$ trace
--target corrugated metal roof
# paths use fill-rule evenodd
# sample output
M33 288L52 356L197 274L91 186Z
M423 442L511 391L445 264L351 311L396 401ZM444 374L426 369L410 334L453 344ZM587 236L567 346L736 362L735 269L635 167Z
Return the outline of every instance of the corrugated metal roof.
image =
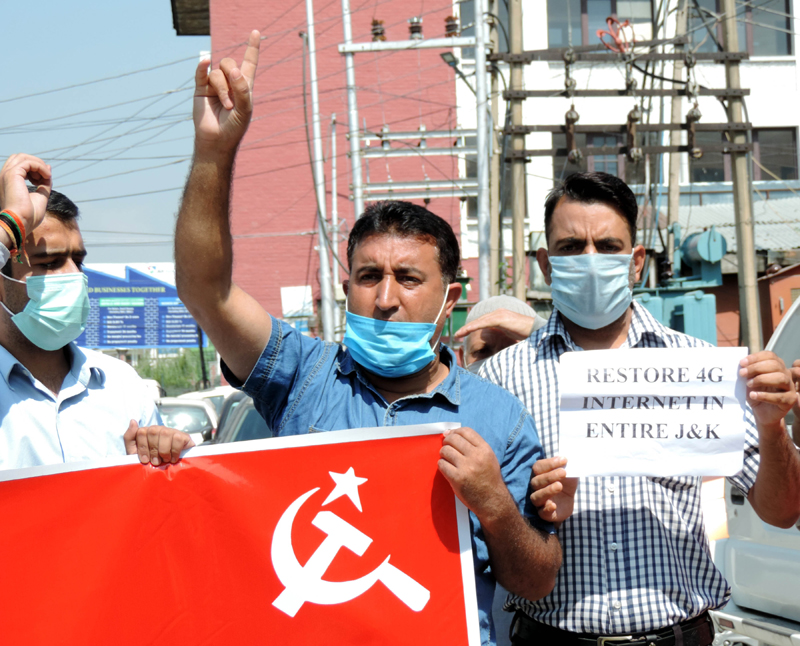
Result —
M755 245L757 250L800 249L800 198L793 197L784 199L754 200L753 205L754 217ZM680 206L679 219L683 236L706 229L713 225L725 236L728 246L728 252L736 252L737 245L733 203L698 206Z

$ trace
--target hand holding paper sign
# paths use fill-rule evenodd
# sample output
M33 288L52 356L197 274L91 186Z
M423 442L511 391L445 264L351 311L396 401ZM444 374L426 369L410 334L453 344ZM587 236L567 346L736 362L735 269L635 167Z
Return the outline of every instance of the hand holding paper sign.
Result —
M794 420L792 427L792 433L795 444L800 446L800 359L794 361L791 371L793 380L795 385L795 389L797 392L795 404L793 408Z
M563 467L568 463L565 457L555 457L538 461L534 464L533 469L531 502L538 510L539 515L542 519L559 525L571 515L573 511L575 495L578 487L578 478L566 478L566 471Z
M800 516L800 458L787 433L784 418L797 403L797 396L792 372L786 368L782 360L772 352L764 351L745 357L741 362L740 376L747 378L747 394L757 425L759 440L759 449L761 462L755 483L748 493L748 499L760 518L770 524L786 528L795 524Z
M780 358L771 351L762 351L745 357L740 363L741 368L739 374L747 379L747 396L759 427L774 428L782 427L781 422L797 402L797 395L792 375Z
M566 353L560 358L559 373L561 403L558 452L569 459L567 471L571 477L615 475L632 476L674 477L680 475L733 475L742 468L745 430L746 379L738 373L747 351L743 348L697 347L680 349L640 348L620 352L604 350ZM753 369L753 377L761 370L774 370L776 366L770 363ZM764 376L754 383L761 384L770 378ZM769 416L769 405L764 412Z

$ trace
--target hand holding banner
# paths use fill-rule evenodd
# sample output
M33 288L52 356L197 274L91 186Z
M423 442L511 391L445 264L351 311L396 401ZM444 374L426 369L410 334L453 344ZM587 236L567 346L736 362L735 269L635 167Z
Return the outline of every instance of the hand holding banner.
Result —
M225 644L246 643L316 645L320 643L477 646L480 642L468 513L436 466L444 430L455 425L432 425L331 432L192 449L180 463L157 468L139 465L135 455L99 465L65 465L0 473L0 508L6 521L0 540L5 585L0 588L0 628L3 644L17 646L107 644L118 646L164 643Z
M640 349L569 352L561 356L559 381L561 397L559 453L568 459L567 474L571 477L609 475L666 477L686 475L733 475L742 468L744 447L746 390L745 380L739 376L739 363L747 354L746 348L704 348Z

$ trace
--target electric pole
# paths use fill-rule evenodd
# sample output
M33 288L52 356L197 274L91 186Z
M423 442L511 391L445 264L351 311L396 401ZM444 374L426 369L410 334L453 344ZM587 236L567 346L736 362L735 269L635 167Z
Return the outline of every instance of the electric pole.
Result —
M754 235L749 172L746 152L732 150L730 154L732 175L737 242L737 263L739 291L741 331L741 343L747 346L751 353L761 350L761 331L756 276ZM724 45L727 52L739 52L735 0L723 0L723 24ZM740 90L739 60L729 59L725 62L727 86L729 90ZM743 123L742 97L730 96L728 100L728 122L733 123ZM743 130L734 130L729 133L731 144L746 144L746 136Z
M518 156L513 158L511 187L512 193L512 250L513 272L513 296L525 302L527 289L525 282L524 222L526 210L526 182L524 157ZM522 0L509 0L509 25L510 33L509 54L521 54L523 50L522 9ZM510 88L512 92L523 90L524 80L523 62L512 62L510 64ZM511 98L511 127L523 125L522 98ZM525 135L516 133L512 137L512 151L522 151L525 147Z
M329 259L327 233L324 164L322 149L317 79L313 0L306 0L307 22L307 35L312 106L313 149L313 172L317 204L319 233L318 238L318 245L320 265L321 308L321 315L323 331L323 337L325 341L334 341L334 299L332 287Z
M669 156L668 189L668 207L667 252L668 259L672 264L674 256L674 230L671 226L679 222L680 192L680 175L681 153L671 152ZM687 0L678 0L675 34L676 38L684 36L687 28ZM672 96L671 109L671 124L681 124L683 120L682 108L683 104L683 97L679 94ZM684 64L682 60L675 60L673 64L673 78L676 82L682 80ZM681 145L682 130L675 129L670 131L670 146L674 149ZM685 50L685 45L675 45L676 52L680 48Z
M499 91L497 62L493 62L491 69L491 94L492 130L490 138L491 152L490 187L490 245L491 249L490 258L490 294L494 296L499 294L500 238L502 234L501 227L501 212L502 208L500 190L500 177L502 166L501 157L502 147L498 141L499 103ZM490 34L492 53L497 53L499 49L499 34L497 22L499 14L499 0L490 0L490 13L493 14L491 25Z
M486 68L487 63L486 50L486 0L474 0L475 12L475 51L476 127L478 191L479 292L479 299L484 300L491 295L491 249L489 175L491 136L489 118L488 92Z

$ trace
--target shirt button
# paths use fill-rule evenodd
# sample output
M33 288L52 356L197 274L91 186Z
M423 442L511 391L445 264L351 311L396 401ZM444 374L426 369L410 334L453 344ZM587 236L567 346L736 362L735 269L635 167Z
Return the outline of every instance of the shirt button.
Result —
M607 490L612 493L615 491L615 487L613 483L609 483L607 486Z
M616 551L618 547L618 545L616 542L612 542L610 546L611 551Z
M615 601L613 604L614 609L617 610L621 609L622 605L620 601Z

